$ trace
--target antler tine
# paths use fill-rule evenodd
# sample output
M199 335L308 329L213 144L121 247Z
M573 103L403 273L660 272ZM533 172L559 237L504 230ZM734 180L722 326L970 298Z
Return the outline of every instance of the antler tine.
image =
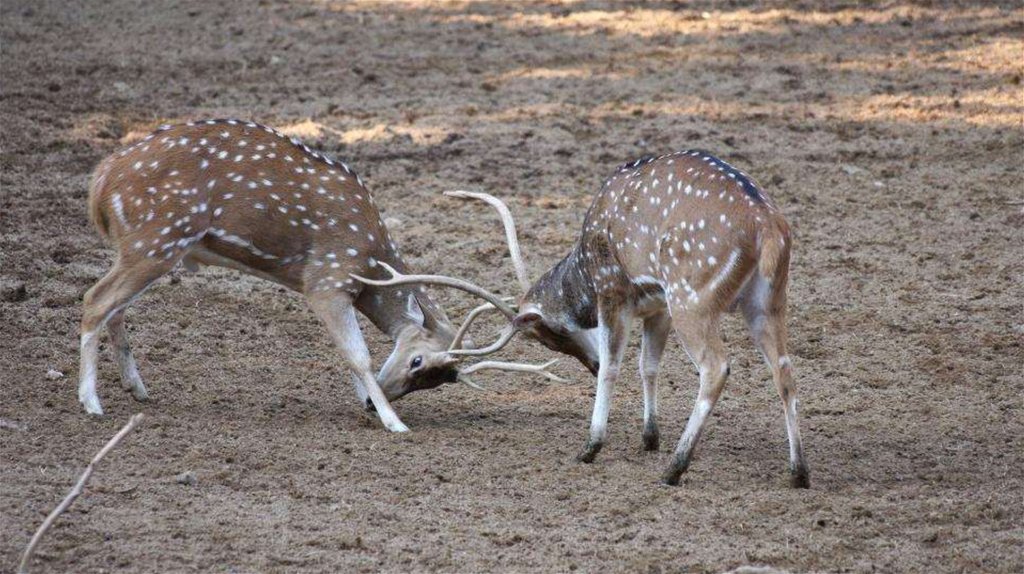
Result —
M391 278L382 280L371 279L354 274L349 274L353 278L368 285L386 286L412 284L430 284L448 286L473 294L489 302L510 320L516 317L515 311L500 298L483 288L461 279L437 275L406 275L399 272L385 262L377 262L390 273Z
M496 308L490 303L486 303L475 308L469 313L457 332L454 337L452 342L449 347L449 351L461 349L462 341L469 329L475 319L483 313L496 310ZM502 299L508 301L513 298L507 297Z
M517 232L512 214L505 203L496 197L485 193L457 190L443 192L446 196L464 199L468 198L481 200L489 204L497 210L504 226L511 259L523 293L527 292L530 287L530 282L522 256L517 236Z
M550 380L558 382L567 382L566 380L547 370L550 367L558 361L558 359L554 359L543 364L538 365L532 364L495 361L483 361L464 368L460 371L462 375L467 375L480 370L497 370L534 373L540 374Z
M456 380L461 383L466 385L476 390L483 391L487 390L485 388L477 384L469 378L460 374Z
M517 332L513 326L509 324L501 333L496 341L487 347L476 349L452 349L448 351L448 355L459 356L482 356L495 353L505 347L511 340Z

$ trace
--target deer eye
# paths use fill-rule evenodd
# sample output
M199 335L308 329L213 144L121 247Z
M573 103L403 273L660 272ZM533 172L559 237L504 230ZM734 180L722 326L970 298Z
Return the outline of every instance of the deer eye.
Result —
M415 369L421 366L422 364L422 357L420 356L416 356L418 357L413 358L410 364L410 369Z

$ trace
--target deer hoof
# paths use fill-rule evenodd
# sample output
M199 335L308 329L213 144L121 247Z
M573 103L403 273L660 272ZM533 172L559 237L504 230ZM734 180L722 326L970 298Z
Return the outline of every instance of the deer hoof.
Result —
M681 477L684 471L676 469L674 465L669 470L665 472L662 478L662 483L666 485L673 486L678 486L680 483Z
M806 467L801 467L792 471L790 479L791 487L796 488L806 489L810 488L809 472Z
M101 417L104 413L97 396L93 395L80 398L81 403L88 414L95 417Z
M393 433L407 433L411 431L406 425L399 421L386 425L387 430Z
M649 430L645 430L642 437L643 445L643 450L650 452L658 451L660 446L660 435L656 427L653 431Z
M585 448L576 456L576 461L588 464L593 462L600 451L602 449L603 443L588 442Z
M682 474L687 471L690 459L677 456L663 475L662 482L667 485L674 486L678 486L679 485Z

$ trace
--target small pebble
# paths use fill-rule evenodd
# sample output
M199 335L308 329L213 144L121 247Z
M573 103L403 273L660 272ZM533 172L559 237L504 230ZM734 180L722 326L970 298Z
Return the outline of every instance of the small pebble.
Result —
M54 369L49 369L46 374L46 377L50 380L57 380L65 377L64 373Z
M9 429L19 431L24 431L28 428L23 424L13 420L0 417L0 429Z
M176 476L176 483L189 486L193 486L197 484L198 480L194 472L190 471L186 471Z
M11 281L0 279L0 300L7 302L22 302L28 298L27 289L24 282L16 281Z

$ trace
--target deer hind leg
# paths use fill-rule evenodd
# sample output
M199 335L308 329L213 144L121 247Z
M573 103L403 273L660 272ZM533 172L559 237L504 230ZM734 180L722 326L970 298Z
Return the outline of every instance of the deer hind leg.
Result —
M375 408L381 421L390 432L405 432L409 430L398 417L380 388L373 373L370 355L358 323L352 301L348 296L337 292L324 292L309 295L309 301L313 310L324 323L353 373L358 379L356 390L362 399L360 384Z
M599 311L598 329L599 344L599 370L597 380L597 387L588 443L577 457L579 462L592 463L602 448L607 436L607 427L613 388L618 376L629 334L632 317L632 310L621 304L601 305Z
M771 372L774 383L783 405L790 452L791 485L798 488L808 488L810 484L808 467L803 452L797 414L797 391L793 379L791 362L786 351L787 338L784 285L780 289L759 275L752 280L751 286L744 292L743 311L754 342L762 354Z
M148 392L139 373L137 365L131 350L125 326L125 314L126 310L122 308L114 313L110 318L107 324L107 328L121 374L121 379L123 388L130 391L137 401L148 401Z
M99 335L102 328L116 316L121 315L131 302L157 279L171 269L177 262L178 256L165 259L135 259L128 263L120 259L109 272L85 294L81 327L81 349L79 379L79 399L88 413L102 416L103 411L96 392ZM123 329L123 317L118 317L111 329L116 347L121 339L126 347L127 343Z
M697 398L684 432L677 445L673 460L663 477L663 482L670 485L678 485L681 474L688 469L697 443L704 429L708 417L720 396L725 385L729 372L728 360L719 331L719 318L717 314L702 313L676 309L673 314L673 325L692 361L699 370L700 386Z
M671 328L671 317L667 311L653 316L647 317L644 321L639 367L643 388L644 406L643 417L644 421L643 432L643 445L645 451L657 451L660 443L660 436L657 421L657 390L656 379L660 362Z

